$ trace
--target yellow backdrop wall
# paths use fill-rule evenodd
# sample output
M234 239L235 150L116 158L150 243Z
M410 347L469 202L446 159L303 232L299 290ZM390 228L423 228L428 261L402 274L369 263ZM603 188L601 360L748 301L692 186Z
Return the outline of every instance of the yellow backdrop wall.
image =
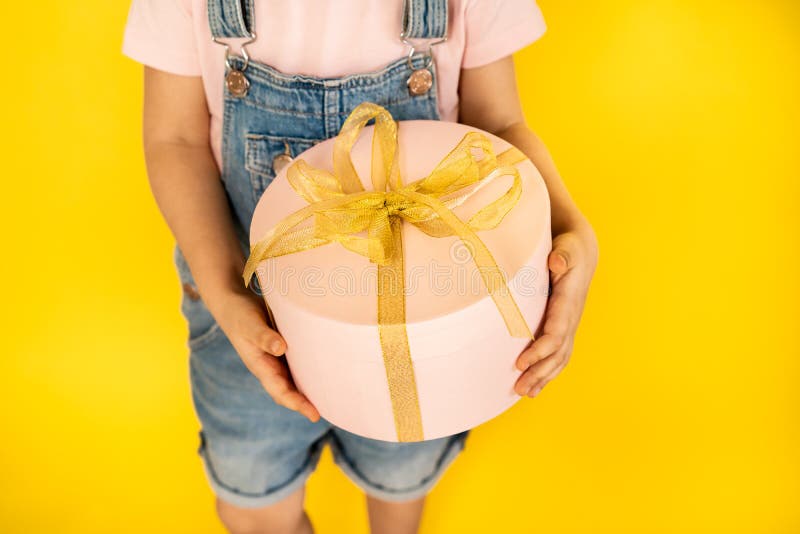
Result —
M798 311L798 201L800 197L800 3L791 0L751 2L610 0L605 2L540 0L549 28L545 38L515 56L528 121L547 143L575 197L595 226L601 243L601 259L572 362L562 376L534 400L527 400L474 432L463 455L432 494L422 532L653 533L800 533L800 422ZM0 368L0 532L18 533L221 533L196 450L198 425L190 401L184 324L178 310L179 290L171 264L172 239L157 211L147 186L140 140L141 67L119 53L128 3L91 0L80 2L14 2L4 8L6 57L2 83L3 251L0 275L5 343ZM366 533L365 507L360 495L325 456L309 487L309 511L320 532Z

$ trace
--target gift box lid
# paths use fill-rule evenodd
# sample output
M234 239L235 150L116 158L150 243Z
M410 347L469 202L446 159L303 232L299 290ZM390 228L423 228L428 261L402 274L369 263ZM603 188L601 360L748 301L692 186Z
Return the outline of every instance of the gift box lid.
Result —
M277 291L286 305L298 308L318 317L355 325L375 326L377 266L366 258L336 243L331 244L265 260L258 267L259 279L267 299ZM406 324L419 326L475 305L487 297L487 292L466 248L457 236L431 237L412 225L404 223L402 229L406 287ZM541 236L549 234L550 214L548 194L542 177L531 161L527 159L515 165L522 178L522 193L518 202L496 228L478 232L512 287L543 274L520 271L544 244ZM468 132L480 131L473 127L451 122L415 120L398 122L398 163L403 183L407 184L428 175ZM250 230L250 240L253 245L288 215L307 206L308 202L292 189L287 179L287 166L278 173L257 204ZM502 176L475 190L463 204L454 208L453 212L464 221L477 211L502 195L512 182L511 176ZM370 175L374 126L366 126L352 148L351 158L366 191L372 191ZM332 156L335 137L317 144L295 157L313 166L333 172ZM495 153L500 153L512 146L504 140L486 132L481 132L491 140Z

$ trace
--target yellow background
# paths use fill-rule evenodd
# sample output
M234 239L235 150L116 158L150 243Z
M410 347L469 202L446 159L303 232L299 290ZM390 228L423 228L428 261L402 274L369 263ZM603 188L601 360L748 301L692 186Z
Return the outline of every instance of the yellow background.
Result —
M466 450L431 496L422 532L653 533L800 533L800 400L798 392L798 180L800 173L800 3L793 1L568 1L540 0L549 28L543 39L515 56L528 120L547 143L574 196L594 224L601 243L601 259L571 365L537 400L528 400L472 433ZM3 142L3 260L0 274L4 330L0 374L0 531L12 533L221 533L196 449L198 425L190 401L184 324L178 310L179 290L171 263L172 240L148 191L140 140L141 67L119 53L128 3L93 0L81 2L13 2L4 7ZM366 533L365 507L359 493L325 456L309 487L309 511L320 532Z

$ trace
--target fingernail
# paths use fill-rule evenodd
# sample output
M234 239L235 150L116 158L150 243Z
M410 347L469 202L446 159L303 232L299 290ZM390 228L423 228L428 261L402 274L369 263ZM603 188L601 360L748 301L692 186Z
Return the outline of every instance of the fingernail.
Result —
M277 341L276 341L271 344L271 350L274 355L279 355L283 353L283 347L281 342Z
M531 397L535 397L540 392L542 388L540 387L536 387L532 389L529 394Z

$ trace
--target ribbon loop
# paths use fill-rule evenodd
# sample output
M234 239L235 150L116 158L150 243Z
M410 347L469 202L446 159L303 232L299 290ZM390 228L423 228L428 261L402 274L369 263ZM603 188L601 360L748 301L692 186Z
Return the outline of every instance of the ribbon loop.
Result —
M372 160L371 177L374 191L385 191L389 183L399 188L399 170L395 156L397 148L397 125L389 112L384 108L376 104L365 102L356 107L347 118L338 135L334 144L333 162L334 172L340 181L344 192L351 193L365 190L350 158L350 152L360 133L370 120L375 119L375 128L372 144Z

